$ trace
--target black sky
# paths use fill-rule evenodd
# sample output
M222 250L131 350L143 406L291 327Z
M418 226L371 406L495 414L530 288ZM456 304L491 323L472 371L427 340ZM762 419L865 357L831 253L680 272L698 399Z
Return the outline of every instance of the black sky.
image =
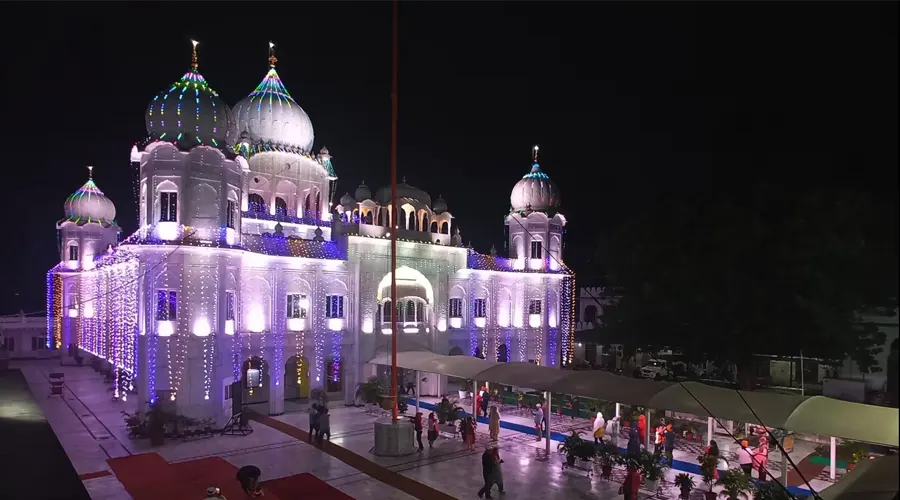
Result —
M531 144L541 144L541 164L562 190L563 210L569 221L567 259L577 272L590 273L588 260L597 236L661 195L726 189L762 180L796 186L855 186L895 200L897 193L897 2L707 3L417 2L401 4L399 171L410 183L445 198L466 240L485 253L493 243L503 249L503 221L513 184L529 170ZM276 42L279 72L289 91L313 119L317 148L327 144L339 176L337 198L363 180L374 188L389 181L391 3L374 2L182 3L35 3L3 3L6 88L3 127L8 235L0 312L43 310L45 273L58 259L54 223L63 216L63 200L86 180L86 165L94 165L96 182L115 203L126 236L136 228L135 199L128 156L131 145L145 137L143 114L150 99L190 68L190 37L200 41L200 71L231 106L252 91L265 74L268 40Z

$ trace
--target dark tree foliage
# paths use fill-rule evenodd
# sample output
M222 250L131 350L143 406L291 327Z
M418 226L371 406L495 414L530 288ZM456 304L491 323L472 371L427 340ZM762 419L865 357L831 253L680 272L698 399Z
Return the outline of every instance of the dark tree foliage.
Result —
M886 340L874 326L861 321L860 313L875 308L895 309L897 290L896 208L877 207L868 197L854 192L821 190L799 194L766 185L739 195L716 195L685 200L667 199L631 220L600 246L611 284L624 289L616 305L604 311L604 328L610 336L633 339L637 345L680 347L687 358L736 362L745 380L752 367L752 354L804 355L837 361L849 356L867 373Z

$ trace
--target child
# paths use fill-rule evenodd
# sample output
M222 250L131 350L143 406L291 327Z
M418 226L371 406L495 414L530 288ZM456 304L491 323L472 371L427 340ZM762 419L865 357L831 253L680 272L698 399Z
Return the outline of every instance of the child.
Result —
M439 433L438 422L434 412L431 412L428 417L428 432L427 436L429 444L429 448L433 448L433 445L437 438Z

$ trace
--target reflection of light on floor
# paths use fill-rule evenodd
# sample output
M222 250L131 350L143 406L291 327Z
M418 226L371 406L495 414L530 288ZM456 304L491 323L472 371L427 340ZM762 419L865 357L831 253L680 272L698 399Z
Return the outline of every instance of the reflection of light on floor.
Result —
M0 405L0 420L8 420L20 422L44 422L45 420L39 412L35 411L34 406L24 402L8 401Z

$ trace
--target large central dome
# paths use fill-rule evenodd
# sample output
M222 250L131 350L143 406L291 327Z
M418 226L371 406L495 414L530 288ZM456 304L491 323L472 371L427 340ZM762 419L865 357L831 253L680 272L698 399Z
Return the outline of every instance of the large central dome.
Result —
M308 153L312 151L314 136L313 127L309 117L290 95L281 80L275 68L276 58L272 54L269 59L271 67L265 77L252 93L237 104L233 109L237 123L237 130L241 140L248 140L253 143L268 143L300 149Z

